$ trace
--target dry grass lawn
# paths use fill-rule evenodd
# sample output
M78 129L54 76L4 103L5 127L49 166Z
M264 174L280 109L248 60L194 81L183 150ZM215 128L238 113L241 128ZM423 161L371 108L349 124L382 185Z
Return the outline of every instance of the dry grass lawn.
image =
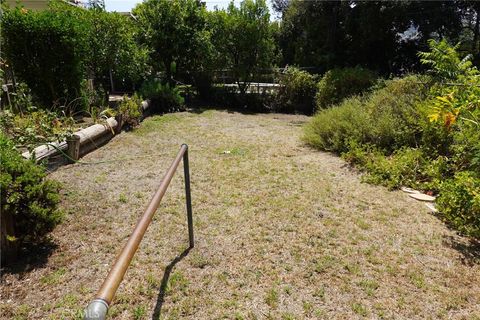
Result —
M200 113L181 113L149 118L134 132L122 133L105 146L81 159L94 164L78 164L61 167L49 176L64 183L62 206L67 213L65 221L52 233L52 250L45 248L25 259L31 262L44 259L44 263L23 266L23 271L3 273L1 288L2 319L62 319L81 318L81 312L100 285L121 246L126 240L182 142L189 143L192 175L192 193L197 247L183 254L187 244L187 235L182 170L178 172L118 292L110 313L110 319L354 319L480 319L480 271L479 250L465 238L458 236L428 211L425 205L410 198L405 194L361 183L361 177L337 157L307 148L301 144L302 123L309 119L303 116L270 114L250 115L220 111L207 111Z

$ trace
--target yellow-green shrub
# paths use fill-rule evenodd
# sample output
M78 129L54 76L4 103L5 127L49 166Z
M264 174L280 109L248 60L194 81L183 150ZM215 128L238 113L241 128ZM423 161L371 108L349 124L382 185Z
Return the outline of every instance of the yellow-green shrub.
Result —
M322 149L341 153L348 150L348 143L352 140L362 144L374 144L377 148L391 152L403 146L416 146L417 142L421 135L422 127L420 120L422 113L419 104L426 97L427 89L422 83L423 79L418 76L411 76L387 81L384 87L363 97L355 97L347 99L339 105L331 108L320 110L306 127L304 139L310 145Z

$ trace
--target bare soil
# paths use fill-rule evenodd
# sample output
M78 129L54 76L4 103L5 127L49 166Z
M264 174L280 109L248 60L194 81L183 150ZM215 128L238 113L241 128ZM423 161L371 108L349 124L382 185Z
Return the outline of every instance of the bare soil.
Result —
M108 144L83 158L82 164L63 166L49 176L63 183L63 208L66 213L65 221L52 232L51 243L23 258L24 265L3 273L1 287L1 319L81 319L83 309L99 287L116 255L125 242L182 143L189 143L196 242L195 249L185 251L188 244L182 170L178 171L118 292L110 312L110 319L480 319L480 267L479 250L471 240L457 235L427 209L423 203L413 200L404 193L362 183L360 175L347 166L340 158L305 147L301 142L302 124L309 118L295 115L262 114L252 115L222 111L206 111L198 113L179 113L149 118L135 131L118 135Z

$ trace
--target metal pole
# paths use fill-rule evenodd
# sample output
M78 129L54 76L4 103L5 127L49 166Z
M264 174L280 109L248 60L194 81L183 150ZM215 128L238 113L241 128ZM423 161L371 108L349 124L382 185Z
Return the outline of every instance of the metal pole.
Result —
M86 307L84 320L101 320L105 319L109 307L120 284L147 229L154 215L179 164L183 156L185 171L185 177L187 201L187 207L189 230L190 247L193 247L193 234L192 213L190 191L190 182L188 168L188 157L184 157L189 147L185 144L181 146L180 150L163 178L157 191L153 197L144 213L139 219L134 230L120 253L117 257L110 271L98 292L97 293L95 299Z
M190 176L189 168L188 149L188 145L184 144L181 146L185 146L185 151L183 155L184 170L185 188L186 203L187 215L188 224L189 238L189 242L190 248L194 248L194 238L193 223L193 219L191 199Z

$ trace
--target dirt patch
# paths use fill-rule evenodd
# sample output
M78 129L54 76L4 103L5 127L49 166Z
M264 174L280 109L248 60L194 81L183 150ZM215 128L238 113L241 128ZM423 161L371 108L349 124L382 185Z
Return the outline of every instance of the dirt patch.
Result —
M138 130L115 137L111 143L81 159L89 165L76 164L60 168L50 176L64 183L62 207L68 212L66 220L51 234L55 248L43 265L17 273L3 274L1 289L2 319L81 318L81 312L100 285L121 245L125 242L181 144L189 144L192 175L192 194L197 247L188 252L184 251L188 243L182 174L177 174L118 292L110 313L112 319L209 319L350 319L354 318L421 319L427 318L472 319L480 316L480 266L477 252L465 238L457 236L427 210L425 206L400 192L389 192L385 188L362 184L359 175L348 169L340 158L304 147L300 142L301 126L308 117L289 115L248 115L218 111L206 111L200 114L182 113L148 118Z

